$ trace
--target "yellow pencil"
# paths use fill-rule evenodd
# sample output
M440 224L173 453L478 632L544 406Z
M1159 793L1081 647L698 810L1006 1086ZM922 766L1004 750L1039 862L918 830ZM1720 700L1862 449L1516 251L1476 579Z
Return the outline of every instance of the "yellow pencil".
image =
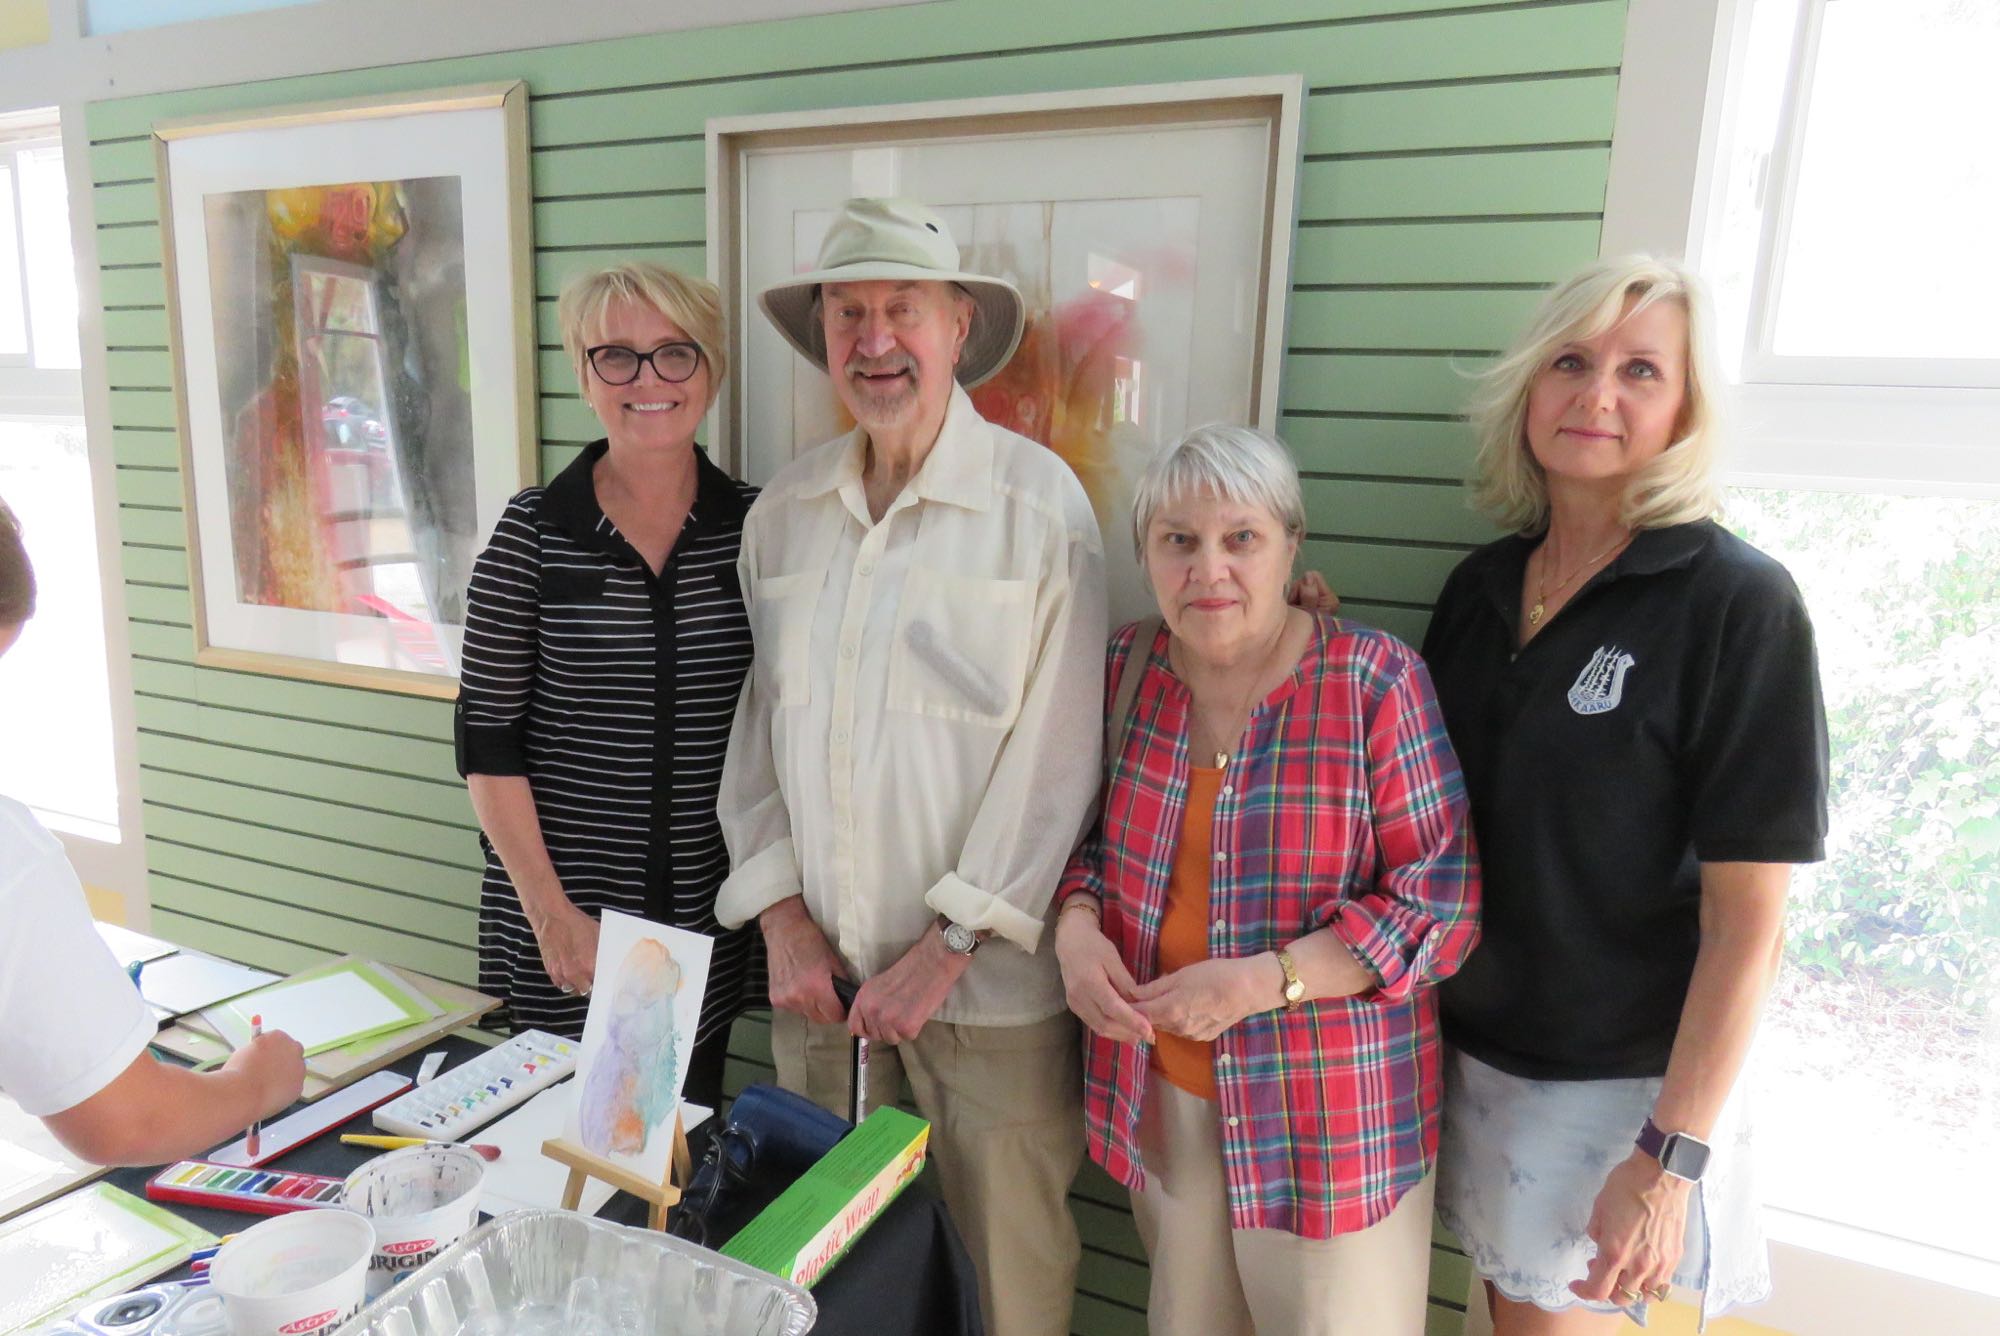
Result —
M397 1149L414 1146L432 1144L428 1138L388 1135L343 1134L340 1139L342 1144L379 1149Z

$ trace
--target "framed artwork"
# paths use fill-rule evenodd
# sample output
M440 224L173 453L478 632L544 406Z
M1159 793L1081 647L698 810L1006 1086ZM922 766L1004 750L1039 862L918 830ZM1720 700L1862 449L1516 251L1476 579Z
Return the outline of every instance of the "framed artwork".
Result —
M509 497L536 477L532 253L529 240L526 84L514 82L165 122L154 128L171 331L174 345L196 650L203 664L445 697L455 694L470 565Z
M1058 452L1085 483L1106 539L1113 616L1130 618L1154 610L1127 541L1131 486L1151 453L1194 425L1224 420L1275 429L1293 235L1303 81L1296 75L710 120L708 270L725 294L735 367L714 424L726 463L759 484L795 455L850 428L826 376L798 358L755 307L760 288L811 268L838 204L853 196L903 195L920 199L944 215L968 269L1013 280L1027 300L1027 330L1010 364L971 394L981 414Z
M673 1123L690 1060L706 986L712 943L707 936L610 910L603 912L594 978L578 1062L575 1098L564 1131L564 1139L653 1183L664 1181L672 1151Z

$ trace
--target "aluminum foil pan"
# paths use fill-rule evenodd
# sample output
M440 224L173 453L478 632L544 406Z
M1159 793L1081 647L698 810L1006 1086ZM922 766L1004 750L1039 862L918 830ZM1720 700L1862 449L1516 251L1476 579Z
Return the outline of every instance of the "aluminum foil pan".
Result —
M656 1231L611 1224L571 1212L524 1209L489 1220L377 1298L340 1329L342 1336L658 1336L799 1336L814 1327L816 1303L804 1290L715 1252Z

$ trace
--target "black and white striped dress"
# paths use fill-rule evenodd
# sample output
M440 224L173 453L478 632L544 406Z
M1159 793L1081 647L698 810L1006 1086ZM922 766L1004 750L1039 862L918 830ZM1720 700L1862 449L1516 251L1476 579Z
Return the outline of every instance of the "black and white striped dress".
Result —
M521 775L529 778L548 854L570 900L595 916L607 907L708 934L716 940L698 1040L717 1039L743 1008L764 1002L761 946L755 927L723 933L712 915L717 889L730 868L715 808L727 737L753 648L736 568L743 519L756 489L730 479L698 450L697 498L662 572L657 578L597 505L591 471L608 447L601 441L590 446L545 487L527 489L511 499L471 576L455 733L460 774ZM507 1000L512 1024L580 1036L588 999L562 994L547 976L533 931L498 855L482 834L485 863L479 926L480 988Z

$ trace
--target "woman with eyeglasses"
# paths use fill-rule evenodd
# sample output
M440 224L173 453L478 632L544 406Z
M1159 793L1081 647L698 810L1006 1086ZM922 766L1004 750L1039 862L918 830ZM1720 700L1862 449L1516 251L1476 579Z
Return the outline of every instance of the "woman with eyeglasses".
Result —
M756 929L722 932L713 917L716 890L729 868L715 808L727 736L752 647L736 566L743 519L755 490L731 479L707 458L694 436L726 373L721 304L715 286L642 261L576 277L557 307L565 348L604 432L548 483L513 497L473 571L455 727L457 758L482 829L485 861L479 928L480 988L506 999L511 1024L578 1036L584 1024L603 910L618 910L711 935L715 951L685 1094L712 1107L719 1095L729 1023L764 993Z

